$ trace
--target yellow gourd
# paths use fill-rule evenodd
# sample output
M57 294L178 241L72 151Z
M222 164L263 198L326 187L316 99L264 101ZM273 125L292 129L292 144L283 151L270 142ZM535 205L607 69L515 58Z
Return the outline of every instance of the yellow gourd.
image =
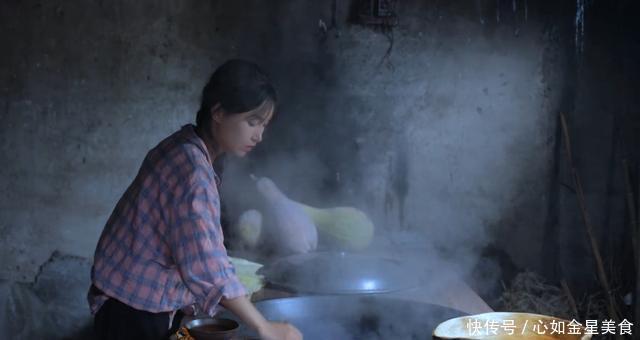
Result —
M361 250L370 244L373 238L374 232L374 226L372 222L364 212L352 207L338 207L321 209L298 203L301 208L310 216L316 227L320 235L327 237L338 245L349 250Z

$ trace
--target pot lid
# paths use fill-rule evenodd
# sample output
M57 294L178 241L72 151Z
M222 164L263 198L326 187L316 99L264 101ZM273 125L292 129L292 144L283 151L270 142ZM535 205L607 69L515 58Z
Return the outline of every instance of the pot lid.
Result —
M262 274L269 283L300 293L319 294L359 294L384 293L414 288L420 285L420 278L419 271L411 268L404 262L394 258L376 255L348 253L344 252L316 252L305 254L298 254L278 259L260 269L258 273Z

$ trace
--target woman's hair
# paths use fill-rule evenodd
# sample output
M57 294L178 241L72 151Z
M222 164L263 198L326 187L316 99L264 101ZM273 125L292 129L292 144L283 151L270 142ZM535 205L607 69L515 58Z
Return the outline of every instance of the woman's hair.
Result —
M196 126L203 127L210 122L211 116L211 108L219 103L225 114L243 113L257 108L266 101L270 101L272 106L276 106L277 98L276 91L266 74L255 64L246 60L232 59L219 66L212 75L203 90L200 108L196 117ZM221 199L221 226L225 235L230 235L229 221L226 216L225 201ZM224 169L225 157L222 155L214 160L213 167L217 175L222 179ZM225 244L228 248L230 238L226 237Z
M241 113L253 110L259 106L267 100L271 101L274 106L277 100L277 95L275 89L266 74L255 64L246 60L236 59L232 59L219 66L212 75L203 90L200 108L197 114L196 123L199 127L207 123L211 116L210 112L212 107L218 103L226 114Z

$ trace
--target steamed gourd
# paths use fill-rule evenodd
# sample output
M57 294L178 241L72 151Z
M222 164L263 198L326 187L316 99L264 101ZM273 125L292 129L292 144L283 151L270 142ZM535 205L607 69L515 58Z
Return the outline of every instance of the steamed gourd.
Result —
M274 222L269 228L262 231L270 234L269 238L275 241L278 251L285 254L306 253L317 249L318 237L316 227L311 219L299 205L298 203L290 199L278 189L274 182L270 178L263 177L256 181L257 188L267 201L271 214L274 218Z
M260 238L262 227L262 214L258 210L252 209L244 212L240 215L237 221L236 225L236 229L243 243L251 248L255 248Z
M373 238L374 232L374 226L372 222L364 212L355 208L349 207L340 207L321 209L298 203L299 206L309 215L316 226L320 234L329 238L339 246L352 250L360 250L369 245Z

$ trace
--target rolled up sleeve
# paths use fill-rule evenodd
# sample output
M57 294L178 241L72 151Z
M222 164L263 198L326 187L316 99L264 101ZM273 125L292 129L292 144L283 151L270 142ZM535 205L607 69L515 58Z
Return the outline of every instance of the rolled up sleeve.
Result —
M210 176L196 173L185 184L175 202L171 228L169 239L170 247L183 282L195 297L200 308L209 315L214 315L217 311L217 306L222 298L232 299L246 294L246 290L236 275L235 270L229 259L223 243L224 239L220 225L219 195L215 184L210 182Z

